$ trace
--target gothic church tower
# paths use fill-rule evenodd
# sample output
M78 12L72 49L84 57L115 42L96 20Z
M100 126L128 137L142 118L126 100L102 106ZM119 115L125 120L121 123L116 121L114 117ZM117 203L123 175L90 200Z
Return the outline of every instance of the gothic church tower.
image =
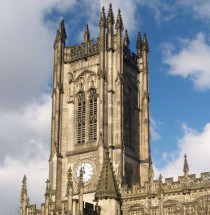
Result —
M148 69L148 46L146 34L142 40L139 31L136 46L137 50L137 54L132 53L129 48L129 37L126 29L123 37L124 29L120 9L115 22L111 4L106 18L103 7L101 14L99 25L100 35L96 42L90 39L90 35L88 25L86 25L84 35L84 41L81 45L65 46L66 34L64 21L62 21L56 35L54 46L54 64L52 98L52 120L50 165L49 178L49 185L48 192L52 201L56 201L56 208L60 208L62 204L62 200L66 199L68 176L67 172L71 169L71 179L73 183L71 190L72 195L79 195L80 186L81 166L84 171L83 179L85 184L82 189L84 201L93 202L99 177L105 157L108 151L110 157L119 187L124 184L130 186L134 183L143 183L149 179L149 170L151 161L150 152L149 121L149 92Z

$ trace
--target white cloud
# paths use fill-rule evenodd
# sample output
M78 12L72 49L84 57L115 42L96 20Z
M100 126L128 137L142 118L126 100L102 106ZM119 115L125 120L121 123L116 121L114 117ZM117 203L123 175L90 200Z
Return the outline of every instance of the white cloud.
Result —
M150 128L151 140L153 141L161 139L161 136L158 131L158 127L156 127L162 124L160 122L156 122L150 115Z
M199 177L201 172L208 172L209 170L210 156L210 123L207 123L201 132L199 132L183 124L182 129L184 134L182 138L178 140L178 150L171 153L163 154L165 160L168 162L166 166L162 168L155 168L156 176L157 177L160 172L165 177L172 177L176 176L183 175L184 154L187 154L188 158L189 169L190 169L189 173L191 174L195 174ZM170 162L167 161L170 160Z
M209 62L210 56L210 45L207 44L205 40L205 36L202 32L197 34L196 38L191 40L180 40L181 49L178 53L174 51L172 44L166 44L163 46L164 50L163 55L163 63L169 65L170 69L169 70L169 75L175 75L180 76L183 78L188 78L194 85L195 89L200 90L206 90L210 89L210 60Z
M0 197L0 214L7 214L14 213L20 207L19 201L20 197L21 181L24 174L28 176L29 187L28 185L29 196L31 199L32 203L40 203L40 196L42 201L44 197L44 182L48 176L48 164L50 141L50 131L51 109L51 102L50 95L43 95L41 101L34 100L32 104L25 107L25 109L20 112L14 113L9 112L5 113L0 112L1 117L0 120L0 146L1 150L0 175L0 188L1 192Z
M22 181L24 174L26 174L28 179L27 183L28 187L28 194L31 201L29 202L33 203L38 203L37 208L40 208L40 201L44 201L45 186L45 182L48 177L48 166L47 157L44 159L37 156L32 160L29 159L27 162L20 162L20 161L8 156L5 161L6 165L0 168L0 191L1 189L0 197L1 201L0 202L0 214L8 215L10 214L19 215L18 210L19 212L20 206L20 197ZM40 153L44 153L46 151L40 151Z
M202 19L206 21L209 21L210 15L210 1L208 0L201 0L203 1L197 0L188 0L182 1L184 0L179 0L176 2L176 6L181 7L179 6L186 8L186 12L188 13L191 12L195 18Z

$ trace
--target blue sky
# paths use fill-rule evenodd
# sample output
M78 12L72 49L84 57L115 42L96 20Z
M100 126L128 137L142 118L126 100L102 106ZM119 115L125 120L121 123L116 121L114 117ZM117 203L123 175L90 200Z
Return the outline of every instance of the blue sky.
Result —
M44 200L45 181L48 176L48 164L50 140L51 96L51 89L53 57L53 43L60 20L64 17L68 36L66 45L71 45L82 42L85 24L89 22L91 37L96 39L98 35L98 23L100 11L100 1L92 0L81 1L71 0L32 0L6 1L0 0L3 9L0 15L1 38L0 47L1 70L0 75L0 148L0 214L15 214L19 206L19 199L21 187L21 181L24 174L28 176L28 192L32 203L39 203ZM152 154L156 178L161 171L164 177L176 177L182 174L184 153L188 155L190 173L197 173L199 177L200 172L209 171L210 153L210 30L210 0L176 0L172 1L162 0L116 0L112 1L115 18L119 7L121 11L125 29L128 29L131 50L135 52L137 31L146 32L150 48L149 57L150 89L151 139ZM106 12L110 1L103 0Z

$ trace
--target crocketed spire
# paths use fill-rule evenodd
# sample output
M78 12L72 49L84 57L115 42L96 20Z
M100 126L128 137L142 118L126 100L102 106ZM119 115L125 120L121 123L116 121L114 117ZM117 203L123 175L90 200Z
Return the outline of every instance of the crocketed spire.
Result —
M113 24L114 24L114 17L112 7L112 3L111 5L110 3L109 8L107 19L107 22Z
M124 46L128 48L129 48L130 43L128 35L128 32L126 28L125 32L124 41Z
M113 169L113 167L109 157L109 152L106 152L102 168L100 176L98 183L96 192L95 197L97 199L105 199L109 198L118 199L121 197L115 176Z
M99 23L99 27L106 27L106 19L105 10L103 6L102 9Z
M119 8L118 12L116 24L115 28L118 29L123 30L124 29L123 24L122 17L121 16L121 12Z

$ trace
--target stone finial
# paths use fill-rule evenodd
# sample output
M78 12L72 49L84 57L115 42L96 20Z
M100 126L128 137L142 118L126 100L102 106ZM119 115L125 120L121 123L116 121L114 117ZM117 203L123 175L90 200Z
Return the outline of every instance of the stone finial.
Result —
M86 42L90 40L89 26L87 23L86 26L84 34L84 39Z
M138 31L137 42L136 42L137 56L140 57L141 56L142 44L142 40L141 36L140 31Z
M185 153L184 158L184 164L183 171L185 175L188 175L189 169L187 158L187 156Z
M105 10L103 6L102 9L99 23L99 27L106 27L106 19Z
M121 195L119 191L118 185L116 179L112 164L109 157L109 152L107 151L105 155L105 156L101 172L96 191L95 196L96 199L108 199L106 198L115 199L120 199Z
M116 24L115 28L118 29L123 30L124 28L122 19L121 14L121 12L119 8L118 12Z
M124 46L128 48L129 48L130 43L128 35L128 32L126 28L125 32L124 41Z
M149 51L148 41L147 40L146 33L144 33L143 44L142 43L143 51L146 51L147 54Z
M60 23L60 26L58 30L57 31L57 32L54 44L54 49L59 41L60 41L65 44L65 40L67 36L66 37L66 32L65 28L64 19L62 19Z
M114 23L114 17L112 8L112 4L110 2L109 9L107 19L108 25L109 23L113 25Z

